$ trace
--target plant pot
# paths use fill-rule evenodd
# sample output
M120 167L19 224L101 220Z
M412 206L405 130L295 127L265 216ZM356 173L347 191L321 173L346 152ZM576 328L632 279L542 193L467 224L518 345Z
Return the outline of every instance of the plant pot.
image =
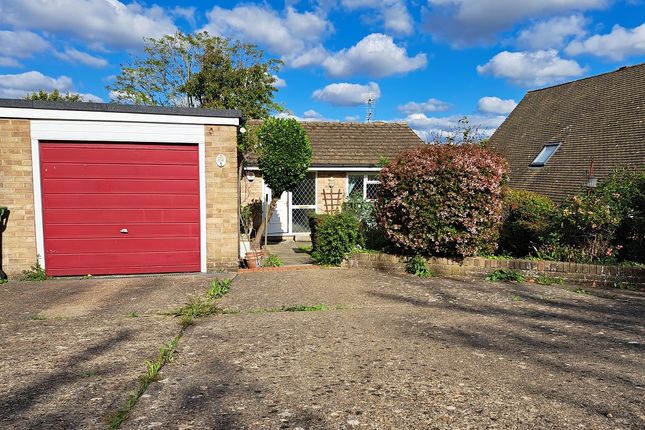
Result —
M245 256L245 260L247 268L254 268L261 267L261 262L263 258L263 251L259 250L260 251L248 251Z

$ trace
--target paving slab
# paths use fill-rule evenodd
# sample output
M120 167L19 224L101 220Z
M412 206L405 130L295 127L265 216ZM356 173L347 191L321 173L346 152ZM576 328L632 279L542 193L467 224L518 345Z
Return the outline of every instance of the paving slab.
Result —
M10 282L0 286L0 332L2 339L0 350L0 428L23 429L94 429L107 428L108 416L123 405L129 393L138 386L138 377L145 371L144 360L155 358L160 346L169 342L179 331L177 320L161 313L185 303L189 294L204 294L213 275L166 276L89 279L55 279L42 282Z
M239 274L222 305L239 313L205 318L185 333L174 361L163 369L163 381L151 386L122 428L131 429L168 428L193 429L478 429L482 428L589 429L645 429L643 296L639 293L606 291L574 292L573 288L527 284L495 284L479 280L421 279L354 269L332 269L308 271ZM313 305L324 303L327 310L311 312L269 312L272 308L294 304Z

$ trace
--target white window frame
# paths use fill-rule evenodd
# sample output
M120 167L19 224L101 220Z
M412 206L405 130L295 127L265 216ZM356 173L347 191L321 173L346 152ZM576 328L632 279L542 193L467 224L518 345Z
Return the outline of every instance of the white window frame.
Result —
M349 189L350 184L349 183L349 176L363 176L363 183L362 198L367 201L372 201L375 199L367 199L367 184L374 185L379 185L381 181L377 180L368 180L368 176L378 174L378 171L371 171L369 172L350 172L346 173L346 188L345 192L347 197L349 197L350 190Z

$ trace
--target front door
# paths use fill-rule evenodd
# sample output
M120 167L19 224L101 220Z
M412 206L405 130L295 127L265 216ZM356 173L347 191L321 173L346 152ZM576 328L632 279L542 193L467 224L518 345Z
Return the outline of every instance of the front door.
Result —
M315 213L316 209L316 176L315 172L309 172L305 178L293 192L284 193L278 201L276 209L267 227L267 234L274 236L303 233L310 233L308 218L309 213ZM270 202L271 196L271 190L266 186L265 192Z

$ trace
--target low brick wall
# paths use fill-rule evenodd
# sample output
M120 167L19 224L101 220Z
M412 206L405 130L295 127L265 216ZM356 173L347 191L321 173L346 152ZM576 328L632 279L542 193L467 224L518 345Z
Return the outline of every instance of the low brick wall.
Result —
M645 268L595 265L563 262L524 260L520 259L510 260L498 260L479 257L468 257L460 262L444 258L428 258L428 265L437 275L457 277L481 277L498 269L512 269L520 272L527 276L547 275L554 277L559 277L569 282L582 282L587 283L594 282L602 284L611 284L622 282L645 285ZM405 258L401 256L381 253L358 253L349 257L344 264L347 267L368 268L393 273L405 273Z

